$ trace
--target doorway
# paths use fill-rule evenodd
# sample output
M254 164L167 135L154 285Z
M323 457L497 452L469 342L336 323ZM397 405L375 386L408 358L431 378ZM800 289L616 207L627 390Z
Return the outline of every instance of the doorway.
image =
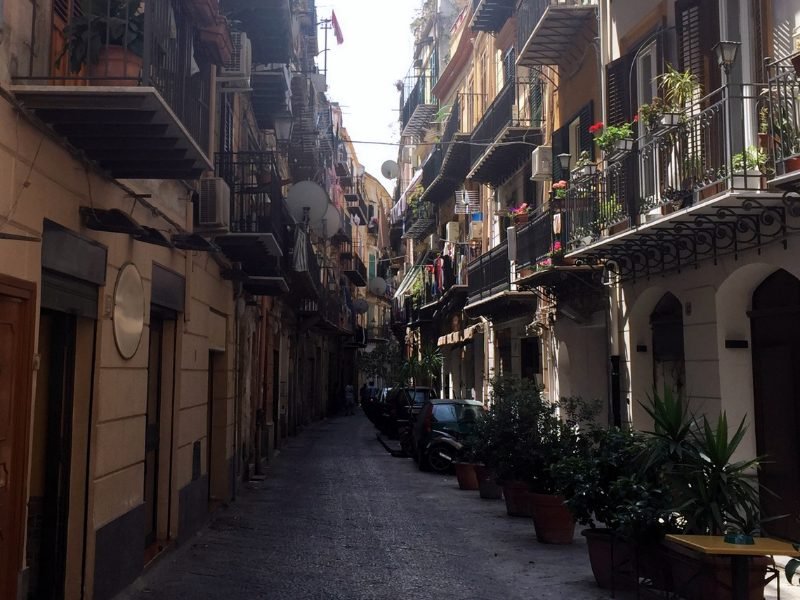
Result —
M145 563L155 556L164 546L158 543L170 537L171 471L173 433L174 357L177 313L156 305L151 305L150 316L148 356L148 366L143 499L145 516L144 535Z
M31 361L33 353L35 286L31 283L2 278L0 282L0 598L15 598L17 593L17 580L22 563L24 499L27 485L26 476L29 414L31 403Z
M751 318L754 389L754 404L757 450L758 454L766 457L759 470L759 483L774 493L761 495L764 516L790 515L763 525L771 535L800 542L800 468L797 461L800 451L798 436L800 429L800 376L797 369L800 359L800 280L783 270L778 270L763 281L753 294Z
M670 293L666 293L657 304L650 317L652 333L653 359L653 383L655 391L660 395L668 390L680 397L683 393L685 388L685 368L683 322L682 318L683 308L677 297Z

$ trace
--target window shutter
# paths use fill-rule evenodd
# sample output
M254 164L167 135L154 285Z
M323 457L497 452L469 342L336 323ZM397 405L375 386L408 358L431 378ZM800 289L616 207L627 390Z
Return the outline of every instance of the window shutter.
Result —
M591 101L582 108L579 114L579 152L587 151L593 160L595 157L595 151L594 136L588 131L593 123L594 116L593 111L593 101Z
M609 125L617 125L625 122L629 122L632 118L631 111L630 84L629 80L630 76L631 56L626 55L606 65L607 88L606 92L607 106L607 121Z
M678 68L682 71L691 71L697 78L701 85L700 96L704 96L721 86L721 76L713 58L713 47L720 40L718 7L716 0L679 0L676 5L676 14L678 45Z
M544 82L540 79L531 81L529 91L529 107L531 118L531 124L533 127L540 126L543 122L544 85Z
M375 278L376 274L376 257L374 254L370 254L369 257L368 277L371 279Z

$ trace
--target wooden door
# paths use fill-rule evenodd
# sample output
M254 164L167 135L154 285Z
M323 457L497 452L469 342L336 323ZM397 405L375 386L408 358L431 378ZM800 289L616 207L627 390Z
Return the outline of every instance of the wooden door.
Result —
M21 566L23 541L24 507L26 484L26 462L28 423L30 417L31 395L33 311L34 288L32 284L0 282L0 598L15 598L17 577Z
M163 321L157 316L151 313L151 319L149 337L149 351L148 384L145 441L144 503L145 507L145 547L150 546L157 540L158 530L159 471L160 425L162 381L163 347Z
M782 515L788 516L765 524L764 528L772 535L800 542L800 438L800 375L796 366L800 363L800 281L785 271L779 270L765 280L753 294L753 310L750 315L752 328L755 417L757 452L766 458L759 471L759 482L775 494L762 493L762 509L766 517Z

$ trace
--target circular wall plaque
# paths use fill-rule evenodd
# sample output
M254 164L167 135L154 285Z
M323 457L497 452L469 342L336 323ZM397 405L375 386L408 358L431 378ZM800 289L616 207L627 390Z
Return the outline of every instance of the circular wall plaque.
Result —
M117 278L114 295L113 322L115 340L119 353L126 359L132 358L136 353L143 333L145 304L144 291L141 277L136 267L129 263L120 270Z

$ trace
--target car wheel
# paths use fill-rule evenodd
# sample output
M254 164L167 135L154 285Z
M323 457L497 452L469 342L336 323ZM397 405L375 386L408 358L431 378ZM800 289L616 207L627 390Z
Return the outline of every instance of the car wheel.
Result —
M425 455L426 461L430 468L437 473L445 473L449 471L452 465L454 458L452 450L446 446L439 445L431 448L428 451Z

